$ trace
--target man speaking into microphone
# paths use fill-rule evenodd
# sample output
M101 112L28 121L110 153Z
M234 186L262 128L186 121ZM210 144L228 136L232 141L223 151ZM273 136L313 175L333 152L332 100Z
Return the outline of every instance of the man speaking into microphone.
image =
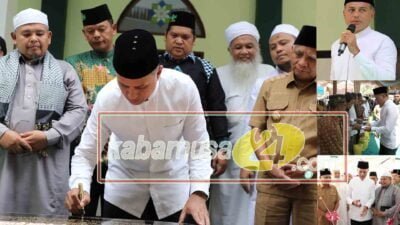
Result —
M331 57L332 61L331 68L331 80L395 80L397 55L396 47L393 41L386 35L371 29L370 24L373 20L375 15L375 5L373 0L345 0L343 13L345 22L348 27L333 44L331 48Z

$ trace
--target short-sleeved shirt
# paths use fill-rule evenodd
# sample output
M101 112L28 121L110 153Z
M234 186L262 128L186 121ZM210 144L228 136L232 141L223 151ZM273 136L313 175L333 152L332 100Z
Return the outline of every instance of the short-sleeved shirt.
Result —
M263 84L255 104L254 111L267 111L270 113L273 111L302 111L296 116L290 116L280 115L279 121L273 120L271 116L252 115L250 122L250 126L258 128L262 130L271 129L274 123L284 123L293 125L300 129L304 133L305 141L304 147L299 156L309 159L317 156L317 120L316 116L308 116L307 112L316 112L316 84L314 81L302 88L297 88L293 72L267 79ZM304 184L294 189L286 190L279 188L279 185L271 184L262 184L258 185L258 191L263 192L298 198L315 199L316 195L317 189L315 184ZM259 173L260 178L268 178L266 173ZM294 162L298 159L297 157Z

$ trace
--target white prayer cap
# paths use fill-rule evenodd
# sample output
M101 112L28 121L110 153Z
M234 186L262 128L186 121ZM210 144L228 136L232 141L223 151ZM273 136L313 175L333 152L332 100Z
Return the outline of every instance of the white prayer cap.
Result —
M299 33L299 30L295 27L293 25L287 24L278 24L280 25L276 25L271 33L270 38L274 35L280 33L286 33L294 36L297 37Z
M390 177L391 178L392 177L390 172L386 171L382 173L381 177Z
M43 24L47 26L48 26L48 20L47 15L40 11L35 9L29 8L19 12L18 14L14 16L13 20L14 30L15 30L19 27L26 24L36 23Z
M258 42L260 38L260 36L259 32L256 27L252 24L248 22L244 21L241 21L230 25L225 31L225 35L228 45L230 45L232 41L233 40L239 36L244 35L249 35L253 36L256 40Z

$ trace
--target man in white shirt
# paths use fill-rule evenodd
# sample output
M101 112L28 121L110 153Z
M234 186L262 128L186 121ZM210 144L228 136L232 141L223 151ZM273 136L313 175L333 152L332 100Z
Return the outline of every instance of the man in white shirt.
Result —
M346 25L355 24L355 31L353 34L349 29L342 33L340 38L333 43L331 47L331 57L332 61L331 68L331 80L395 80L396 76L396 71L397 51L394 42L387 36L379 32L372 30L369 25L373 20L375 15L374 0L345 0L343 14ZM341 43L346 43L347 47L339 57L338 53Z
M375 186L374 182L367 177L369 167L369 163L365 161L358 161L358 177L354 177L350 182L348 191L347 202L350 206L349 212L349 216L351 220L351 225L372 225L372 216L371 207L374 202L375 198Z
M274 74L279 74L286 73L292 71L291 64L291 56L293 49L293 45L299 33L298 29L292 25L288 24L280 24L276 25L271 33L269 40L269 50L271 58L276 67L276 70Z
M208 180L212 172L210 164L209 138L198 91L191 78L175 70L165 69L160 65L154 37L147 31L136 29L122 34L116 41L113 63L117 73L117 78L107 84L99 93L81 140L72 159L70 183L70 190L66 197L66 207L72 212L77 213L90 202L90 185L92 172L96 163L97 131L99 131L99 146L103 146L109 137L108 156L108 170L106 176L104 198L104 217L183 222L189 213L194 220L186 222L209 225L209 218L205 202L207 198L209 186ZM106 116L98 113L111 112L122 112L116 116ZM197 115L175 114L174 112L201 112ZM78 187L82 182L84 194L80 200ZM177 143L171 151L165 150L173 142ZM156 112L170 112L169 116L164 114L152 116ZM154 179L161 180L161 183L145 183ZM145 181L140 183L128 182L136 179ZM204 182L189 182L189 180L201 180ZM177 180L185 181L172 183ZM179 142L183 140L187 143Z
M260 37L258 30L254 25L245 21L241 21L230 25L225 31L225 36L228 44L228 48L231 58L231 63L217 68L217 73L225 94L225 102L228 112L248 112L252 110L260 88L262 83L274 69L272 66L261 63L261 56L258 42ZM221 183L212 185L210 201L210 215L212 224L227 225L254 225L254 220L256 192L254 185L245 190L242 189L240 184L226 184ZM234 145L238 139L251 129L248 125L249 115L228 115L228 129L231 134L229 140ZM232 160L229 159L227 169L219 178L224 179L240 179L240 167Z
M399 144L398 135L398 124L399 112L396 105L389 99L387 87L379 87L374 89L373 90L377 103L381 108L380 115L380 119L377 121L373 121L370 125L365 128L366 131L371 131L375 132L380 135L380 148L379 155L395 155Z

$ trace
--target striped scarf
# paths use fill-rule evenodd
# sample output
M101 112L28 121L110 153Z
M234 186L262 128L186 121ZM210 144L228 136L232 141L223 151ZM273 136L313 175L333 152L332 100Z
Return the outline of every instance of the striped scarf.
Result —
M42 79L40 83L38 105L38 110L49 111L54 111L60 115L63 115L65 100L68 93L64 86L63 77L63 73L57 60L48 52L47 52L44 58L42 74ZM19 59L21 55L16 49L9 54L1 58L0 59L0 103L10 104L13 99L17 83L20 75L19 66Z

